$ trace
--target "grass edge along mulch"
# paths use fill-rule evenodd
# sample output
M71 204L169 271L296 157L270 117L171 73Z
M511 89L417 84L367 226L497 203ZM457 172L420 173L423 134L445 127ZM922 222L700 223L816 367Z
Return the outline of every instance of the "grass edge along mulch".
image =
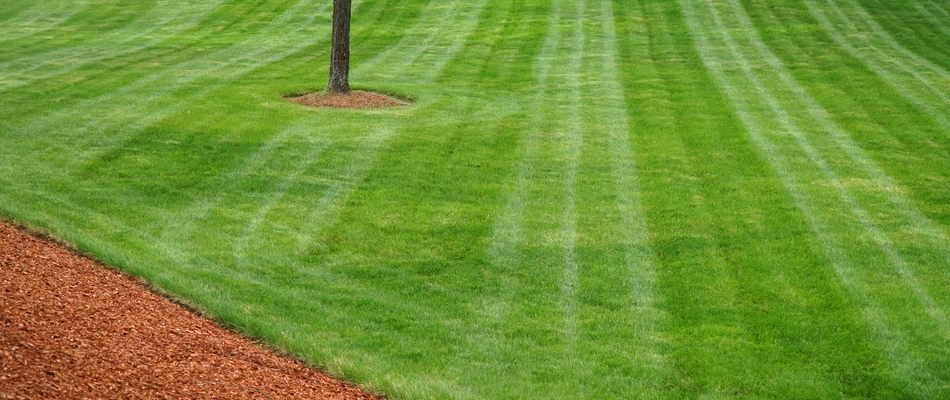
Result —
M0 221L0 399L39 398L49 399L74 398L306 399L380 399L384 398L335 379L300 362L265 349L253 341L197 315L169 299L152 291L143 283L118 271L108 268L62 244Z

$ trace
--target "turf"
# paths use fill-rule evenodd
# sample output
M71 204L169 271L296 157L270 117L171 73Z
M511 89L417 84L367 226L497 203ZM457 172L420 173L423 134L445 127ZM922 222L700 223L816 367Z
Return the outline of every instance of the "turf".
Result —
M338 375L398 398L940 398L950 396L950 3L943 0L658 0L354 1L352 85L416 100L411 106L379 110L310 109L284 100L283 95L321 90L327 78L330 2L313 0L185 1L54 0L49 2L0 1L0 215L44 230L192 304L250 336L260 337Z

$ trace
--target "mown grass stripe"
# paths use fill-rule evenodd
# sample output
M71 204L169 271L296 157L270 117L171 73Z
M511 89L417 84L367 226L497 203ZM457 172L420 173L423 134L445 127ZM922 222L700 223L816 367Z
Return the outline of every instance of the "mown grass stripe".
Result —
M894 58L895 63L916 76L935 91L940 92L930 80L917 75L920 68L912 68L921 66L940 77L945 81L950 80L950 72L928 60L907 49L896 40L883 28L875 20L859 3L853 0L844 0L859 20L865 24L878 40L888 47L888 49L878 49L881 55L897 54L911 61L907 62ZM833 10L846 22L845 26L854 27L859 25L838 6L839 0L825 0L831 5ZM879 47L872 44L870 39L864 40L868 45L877 49Z
M242 181L251 174L263 168L271 158L276 156L276 150L283 145L292 137L300 133L299 128L293 127L283 129L266 141L254 151L233 168L226 172L211 185L214 196L208 196L193 202L181 212L177 213L178 217L169 220L166 226L161 231L166 234L174 232L179 235L189 232L189 228L183 228L200 220L208 211L222 201L225 193L222 189L228 187L233 186Z
M580 349L578 292L579 268L576 251L577 241L577 179L584 134L580 111L581 79L585 37L583 21L586 3L558 0L550 3L543 43L531 66L534 88L522 144L522 156L518 162L504 210L494 224L492 241L488 250L488 259L504 287L476 304L478 314L484 317L488 326L498 328L471 338L489 337L500 342L500 348L478 354L480 358L507 359L512 351L524 351L528 341L504 338L524 323L518 319L527 318L550 322L530 337L532 341L555 341L556 347L529 349L532 356L549 360L556 365L526 365L517 360L517 365L525 370L516 374L528 384L520 393L531 393L550 384L539 376L564 368L560 378L567 393L578 396L586 385L587 368ZM522 304L508 304L526 299L552 311L557 317L543 319Z
M888 259L888 264L897 271L944 332L945 336L950 337L950 329L943 311L937 306L932 296L921 285L919 281L898 252L890 245L891 241L886 234L871 219L868 212L844 186L841 180L815 148L804 135L802 129L794 122L785 109L756 76L752 69L747 67L748 63L741 55L736 44L731 42L730 47L736 57L741 59L740 64L763 98L773 111L784 129L791 133L807 156L832 184L841 200L869 233ZM735 15L744 16L744 12L738 4L733 2ZM777 62L775 56L771 55L774 62L772 66L778 71L784 70ZM770 53L761 42L754 46L760 51ZM796 85L790 76L786 73L783 80L791 85ZM750 24L746 28L755 41L758 41ZM813 111L821 108L812 100L809 107ZM800 96L804 96L801 88L792 88ZM867 165L870 160L861 160L861 164ZM730 37L726 36L726 41L732 41ZM840 140L843 133L836 135ZM720 26L724 33L726 28ZM719 22L718 14L714 14Z
M248 247L257 243L262 224L266 224L268 231L281 233L297 245L295 255L303 252L312 243L312 239L334 223L350 194L357 188L371 169L387 141L393 134L393 129L379 129L360 139L360 145L348 161L340 164L339 170L330 172L330 184L312 204L292 204L296 206L304 206L303 212L309 214L296 219L294 225L282 225L267 221L263 218L272 210L290 205L280 202L282 198L316 160L317 156L331 145L329 137L313 131L313 122L308 119L304 119L286 128L266 142L234 169L216 186L221 188L234 186L246 181L251 174L257 174L281 161L274 158L286 153L278 150L283 147L304 145L310 149L293 165L291 174L283 181L275 185L275 190L267 194L255 212L247 216L243 234L225 240L231 243L233 256L238 264L246 265L253 257L247 251ZM167 221L162 239L166 246L177 247L189 242L189 235L209 218L212 212L240 200L228 197L225 191L211 190L214 194L193 202L174 218ZM182 250L169 250L168 255Z
M97 98L85 100L67 108L41 118L34 119L14 130L24 134L49 126L57 126L62 131L49 133L61 135L64 140L50 142L54 145L47 150L52 158L70 154L68 161L61 164L63 168L76 168L109 150L120 146L144 128L190 104L179 100L172 103L167 95L205 77L212 76L215 84L207 84L190 97L192 101L207 95L224 83L232 81L249 72L273 63L302 50L326 35L308 32L312 21L328 9L326 3L314 11L310 0L301 0L280 15L261 31L241 42L203 57L187 61L159 71ZM69 134L77 130L110 131L121 127L121 131L110 135L105 139L96 135L77 136ZM289 31L284 31L290 21L297 21ZM101 142L94 144L89 142L98 138ZM142 93L149 93L143 99Z
M535 179L537 168L536 163L540 162L538 146L542 143L542 127L547 115L542 105L548 102L551 69L561 43L561 35L560 24L562 11L559 1L553 1L548 20L548 26L543 45L533 64L533 76L537 86L534 98L534 105L538 107L535 112L531 112L529 130L524 133L522 158L517 164L514 188L510 192L505 210L495 224L493 239L489 249L489 259L498 266L509 265L517 265L517 259L521 257L516 251L524 231L523 221L525 209L524 205L529 194L529 187Z
M19 57L13 61L0 64L0 92L25 85L38 80L48 79L75 70L92 63L119 57L156 46L186 30L192 28L210 13L218 9L222 0L214 1L198 1L191 5L167 2L163 2L124 27L101 36L91 43L84 43L79 46L54 50L45 53ZM39 69L44 69L39 73L30 73ZM179 21L179 15L185 16ZM150 26L146 30L141 26Z
M563 177L563 207L560 219L559 236L561 241L563 264L563 274L561 280L561 301L564 329L566 336L568 365L576 371L575 376L580 377L586 371L576 349L578 338L578 309L577 298L579 274L576 249L577 243L577 191L576 186L581 150L584 145L584 135L581 117L581 83L580 79L585 51L584 17L586 8L586 0L574 0L575 15L570 16L570 24L573 31L571 46L568 50L570 55L566 67L566 76L565 83L569 92L569 109L565 128L564 155L566 166Z
M636 343L638 358L634 360L639 368L645 368L649 375L640 377L634 382L646 397L649 391L659 386L666 369L664 357L658 350L659 342L657 327L659 318L655 295L655 271L657 263L649 242L649 235L646 218L643 210L637 162L630 145L630 129L623 86L620 81L619 54L612 0L600 0L600 27L603 32L603 44L599 52L603 58L602 67L599 72L599 83L591 86L597 88L596 94L602 97L605 103L602 109L610 153L611 174L616 195L622 223L620 240L625 247L624 261L629 277L630 295L633 302L631 310L634 314L633 320L640 342Z
M293 166L281 181L275 183L271 191L267 193L263 203L258 208L250 218L244 231L235 241L233 253L237 259L245 259L247 255L246 250L250 243L259 241L260 226L273 208L281 201L289 189L297 182L298 176L307 171L310 166L314 163L315 159L328 145L326 139L318 138L317 142L304 144L308 149ZM306 137L315 133L313 127L308 124L297 124L285 129L291 132L289 137ZM285 136L282 132L281 136Z
M904 259L892 245L893 241L872 219L869 213L843 184L841 178L804 134L803 129L796 124L786 110L750 69L746 73L761 89L762 95L780 120L783 127L793 134L800 147L833 185L841 200L858 219L887 257L889 263L907 283L931 316L938 323L946 337L950 338L950 325L945 314L936 303L932 295L922 285ZM730 0L731 9L756 52L771 68L771 72L777 73L786 90L793 93L823 133L830 134L835 140L835 144L882 187L898 187L894 181L888 176L849 139L847 133L837 127L827 114L826 110L810 97L757 35L754 27L737 0ZM897 191L887 190L886 194L892 205L897 206L897 211L908 219L908 223L914 224L916 230L927 234L934 245L939 247L946 261L948 245L946 237L934 222L930 221ZM738 57L738 46L732 46L735 53Z
M3 179L3 187L22 195L4 203L3 208L28 216L33 219L52 229L68 230L61 220L64 214L72 218L80 218L89 226L93 226L110 231L120 230L148 240L154 243L158 238L146 231L125 222L114 216L86 208L76 201L69 198L65 195L31 187L23 183L8 179L0 175L0 179ZM34 201L38 199L43 200L56 206L56 213L45 211L36 207ZM70 237L60 238L69 241Z
M853 56L864 64L895 90L944 127L950 135L950 120L947 116L950 111L947 106L950 102L949 87L945 89L937 86L947 86L950 82L950 74L938 67L903 48L865 13L863 21L855 21L842 11L835 2L827 1L828 5L841 22L841 26L852 28L844 33L832 20L831 16L813 0L805 0L806 5L811 13L825 29L835 42ZM865 27L874 34L876 41L866 38L865 30L854 28L858 22L864 22ZM935 96L940 99L943 105L936 105L927 99ZM904 62L894 54L911 59ZM880 46L874 42L883 42Z
M927 0L928 4L929 4L935 8L943 15L947 17L950 17L950 8L945 7L939 3L933 0Z
M424 49L423 45L427 44L435 40L438 34L455 22L454 17L460 4L459 2L446 3L438 0L430 0L413 26L407 29L399 41L371 58L354 66L351 72L354 79L358 79L364 74L377 69L377 65L385 63L387 69L394 66L403 66L412 62ZM401 57L394 61L389 60L393 57Z
M511 189L508 194L503 210L494 221L492 238L487 253L487 261L498 268L505 268L519 264L521 257L518 251L518 246L524 237L523 217L525 210L527 194L527 187L534 179L535 163L537 158L539 139L538 135L532 132L526 132L523 136L523 142L521 159L517 162Z
M93 0L76 0L63 2L56 7L52 7L48 4L41 4L31 8L12 19L0 24L0 43L6 42L31 36L54 28L62 24L84 9L92 5Z
M468 9L462 12L460 15L463 21L451 35L445 35L441 37L450 42L447 46L438 46L440 47L446 47L436 59L426 64L424 72L421 76L422 82L431 82L441 75L445 68L457 55L464 45L474 29L481 20L485 7L488 2L487 0L480 0L473 3L466 3Z
M748 60L744 59L734 40L723 24L719 13L714 4L708 3L710 15L702 20L689 0L679 0L687 24L695 39L696 47L707 68L735 107L737 114L762 155L773 168L803 214L815 234L818 243L834 268L836 274L863 311L866 321L904 383L908 388L921 394L933 394L938 382L917 357L908 349L905 337L886 323L882 306L870 296L850 258L827 224L823 222L818 209L809 198L794 170L782 154L782 150L764 133L761 122L764 117L756 114L747 97L731 80L723 68L725 61L716 54L717 49L725 51L728 58L736 60L744 75L757 90L758 98L769 103L776 101L758 79ZM723 44L718 46L712 44L710 37L701 21L712 19L716 26L712 28L722 36ZM921 386L916 379L924 379L928 383ZM772 112L778 112L777 105L771 103Z
M69 161L56 165L63 170L60 174L79 167L81 163L116 146L120 146L134 134L167 116L186 107L188 103L178 102L165 106L153 103L161 100L160 96L151 96L148 100L129 103L128 96L138 96L151 85L158 85L157 92L170 92L199 78L243 60L254 61L218 76L218 82L227 82L255 69L262 67L296 52L317 40L313 35L288 38L301 40L287 50L277 46L285 43L269 40L283 24L295 19L317 17L308 7L307 1L300 1L280 15L261 32L242 42L204 57L186 62L148 76L99 98L81 102L70 108L32 122L18 131L25 133L34 131L44 124L60 127L64 135L75 129L93 129L106 130L122 128L121 132L109 137L109 142L105 146L93 147L83 143L56 142L49 153L53 157L70 155ZM200 98L215 90L216 86L209 86L192 95L192 100ZM58 146L83 149L78 156L73 152L54 151ZM185 72L185 78L170 81L167 76L176 71ZM304 24L291 32L298 32L308 25ZM232 57L221 64L218 60L223 57ZM144 111L150 107L159 109L149 112ZM275 53L267 57L260 57L268 52ZM261 45L262 41L273 45ZM74 121L81 122L78 128ZM112 121L106 125L102 121ZM106 116L98 115L105 112Z
M96 45L103 43L108 46L118 46L137 37L146 35L173 20L182 12L189 7L162 7L162 3L157 3L139 13L137 17L117 29L98 30L92 38L88 38L78 33L73 33L69 36L71 40L68 47L58 46L38 53L35 49L23 49L19 52L8 54L9 60L0 64L0 70L6 74L0 76L7 76L21 71L25 72L42 66L44 62L54 62L56 55L69 55L69 59L83 56ZM150 27L143 30L144 25Z
M488 251L488 262L499 268L506 268L516 266L523 260L517 248L524 238L524 230L523 221L530 183L535 179L536 166L541 138L537 129L542 125L545 115L540 106L547 101L549 76L553 61L561 40L561 33L558 27L561 12L559 3L554 1L548 17L548 25L543 44L532 65L533 77L537 87L533 101L537 111L530 113L530 128L522 134L522 154L520 160L516 163L514 179L502 212L493 224L493 235Z
M116 27L142 14L146 14L158 6L156 2L149 1L131 5L124 5L107 2L102 2L93 7L88 7L73 18L75 19L42 35L38 38L26 38L4 43L5 51L0 54L1 66L5 67L14 62L23 62L19 59L28 58L57 50L62 51L69 47L84 43L114 31Z
M0 34L6 34L10 33L9 30L18 28L22 25L27 25L32 22L47 15L52 14L52 10L46 5L39 3L33 3L33 4L21 10L17 13L4 20L0 20ZM21 4L26 4L25 2L21 2Z
M383 77L390 82L411 82L424 84L431 83L439 77L446 67L463 47L467 39L481 20L483 12L489 0L479 0L475 2L454 2L450 3L431 1L421 14L414 28L406 30L406 34L395 44L378 53L366 61L356 65L351 73L355 80L368 79L375 76Z
M512 345L508 339L504 327L508 324L517 287L517 269L525 268L526 259L520 247L528 239L525 232L525 214L528 209L530 187L537 177L542 137L541 127L546 115L542 106L547 102L549 86L549 76L561 39L559 24L561 17L560 3L554 0L547 15L547 26L542 46L532 63L532 77L536 87L532 101L535 111L529 113L527 129L522 132L521 156L515 164L513 177L503 209L493 223L492 236L487 253L487 263L501 276L497 296L482 299L477 303L475 313L486 321L485 326L492 330L472 335L469 340L481 342L489 338L499 344L488 348L478 356L486 362L502 359ZM481 343L475 343L474 347L485 348Z
M947 24L950 19L950 14L932 0L925 0L926 5L917 0L911 0L915 9L919 12L924 15L927 20L935 27L945 34L950 35L950 28Z
M303 225L298 231L297 249L302 252L312 243L314 236L335 223L341 210L353 192L365 178L375 163L387 143L395 133L391 127L373 131L366 137L357 153L339 176L313 206L313 210L309 216L303 219Z
M34 8L38 7L37 3L16 2L6 7L2 10L0 10L0 32L9 25L14 24L24 16L34 11Z
M741 27L751 36L750 42L781 81L789 90L814 122L818 124L823 132L828 133L838 147L866 174L875 182L877 187L893 189L881 191L887 196L888 200L916 229L928 237L931 245L939 247L941 253L950 255L950 237L935 223L924 215L906 196L903 189L859 146L851 139L849 134L835 123L828 111L810 96L806 94L806 90L799 84L778 58L755 33L755 28L737 0L730 0L730 4ZM950 257L946 261L950 265Z

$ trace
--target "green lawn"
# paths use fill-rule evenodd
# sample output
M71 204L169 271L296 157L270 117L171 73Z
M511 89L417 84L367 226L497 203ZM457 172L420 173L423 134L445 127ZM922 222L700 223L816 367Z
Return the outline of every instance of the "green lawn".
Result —
M0 0L0 216L49 232L83 251L141 278L253 337L260 337L340 376L396 398L949 398L950 382L950 0L354 0L352 85L415 98L411 107L369 111L310 109L282 100L282 95L323 89L327 80L331 0Z

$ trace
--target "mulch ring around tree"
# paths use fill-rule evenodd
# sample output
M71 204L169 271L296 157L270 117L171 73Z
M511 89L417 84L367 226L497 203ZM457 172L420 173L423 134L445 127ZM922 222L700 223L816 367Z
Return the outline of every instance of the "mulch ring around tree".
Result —
M409 102L401 100L379 93L357 90L347 94L340 94L324 92L317 92L300 95L286 96L287 100L306 106L313 107L348 108L349 109L371 109L395 107L408 106Z
M334 379L285 356L278 356L255 343L206 319L197 316L183 307L151 291L139 281L107 268L59 244L40 239L0 223L0 399L168 398L187 399L381 399L351 385Z

